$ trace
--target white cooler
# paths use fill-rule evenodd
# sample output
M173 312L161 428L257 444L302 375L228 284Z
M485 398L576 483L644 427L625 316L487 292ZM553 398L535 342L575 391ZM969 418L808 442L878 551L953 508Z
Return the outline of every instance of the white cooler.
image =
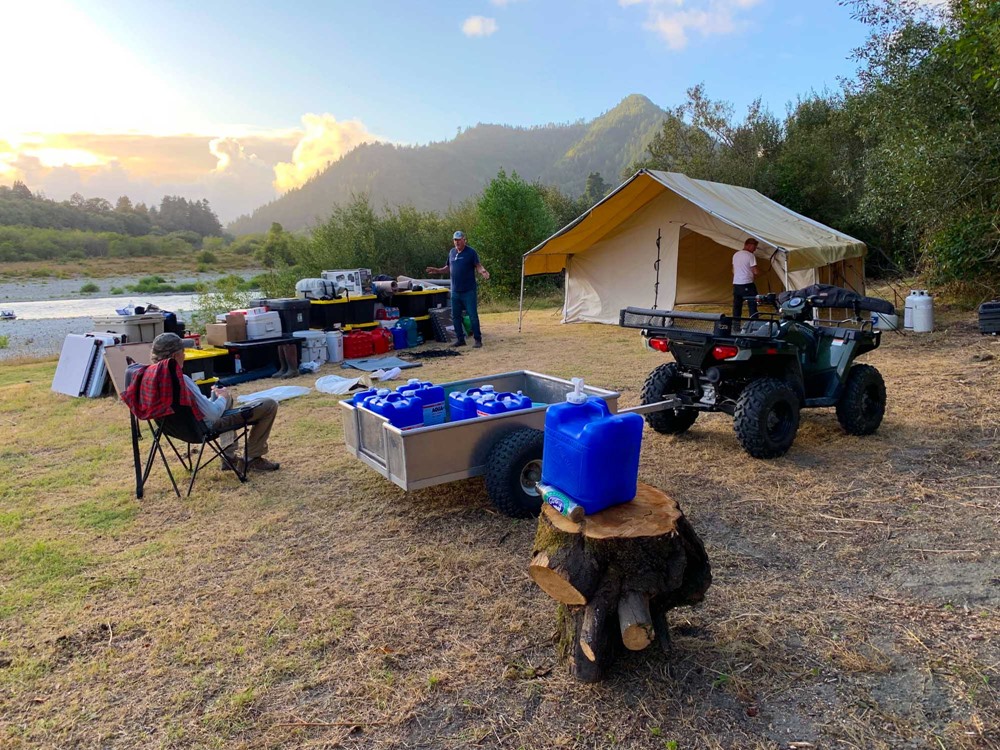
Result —
M282 328L280 316L276 310L262 313L246 315L247 333L248 340L255 340L282 337Z
M97 316L93 318L95 330L105 333L112 333L126 336L128 343L150 343L159 335L164 332L164 316L158 312L149 314L121 316L123 315Z
M312 330L293 331L292 336L299 339L303 339L301 347L300 358L300 362L316 362L320 364L325 364L328 360L328 355L327 336L325 332Z

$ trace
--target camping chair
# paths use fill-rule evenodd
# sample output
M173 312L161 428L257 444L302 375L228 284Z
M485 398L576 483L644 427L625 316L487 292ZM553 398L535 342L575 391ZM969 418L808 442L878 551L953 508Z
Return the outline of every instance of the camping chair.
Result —
M142 438L141 420L130 410L130 420L134 466L136 478L136 497L141 500L153 464L157 455L161 458L176 494L180 497L180 492L162 445L164 439L186 471L191 473L187 494L190 496L198 472L218 459L237 476L241 483L246 482L247 473L249 421L253 408L248 406L227 410L225 416L237 414L242 417L243 425L219 431L209 429L201 420L196 418L190 406L180 405L180 390L183 386L176 366L169 367L171 381L173 414L160 419L146 420L152 439L144 465L140 455L139 442ZM234 463L228 456L218 440L229 431L235 432L234 446L243 445L241 466ZM125 385L126 389L133 378L142 369L129 359L129 367L126 372ZM192 459L192 445L197 445L197 460ZM208 460L203 462L206 449L210 449L212 454ZM184 455L173 441L183 443Z

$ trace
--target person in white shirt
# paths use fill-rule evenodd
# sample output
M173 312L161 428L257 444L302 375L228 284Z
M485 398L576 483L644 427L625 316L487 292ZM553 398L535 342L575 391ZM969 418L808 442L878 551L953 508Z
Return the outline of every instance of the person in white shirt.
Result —
M738 318L742 317L743 302L746 297L749 316L753 317L758 311L757 304L754 298L758 293L754 280L759 272L756 263L755 252L759 243L755 238L748 238L745 242L743 248L734 253L732 260L733 270L733 317Z

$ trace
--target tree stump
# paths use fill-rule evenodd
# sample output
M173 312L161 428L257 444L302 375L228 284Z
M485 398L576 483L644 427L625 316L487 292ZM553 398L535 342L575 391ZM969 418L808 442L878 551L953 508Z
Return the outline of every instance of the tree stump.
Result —
M642 651L655 641L669 655L670 645L666 614L668 609L700 602L711 582L710 565L704 546L675 501L660 490L641 483L635 499L574 522L544 503L540 514L529 572L534 581L559 604L559 657L571 660L571 672L584 682L600 681L619 647Z

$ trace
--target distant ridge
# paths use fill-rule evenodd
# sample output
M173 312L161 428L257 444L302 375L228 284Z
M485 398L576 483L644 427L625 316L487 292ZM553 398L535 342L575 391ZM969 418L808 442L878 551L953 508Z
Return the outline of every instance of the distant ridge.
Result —
M421 210L442 211L480 192L502 167L508 172L516 171L524 179L551 185L574 197L584 192L588 174L598 171L608 184L617 184L625 169L644 155L647 146L660 127L667 114L644 96L635 93L592 121L524 128L480 123L449 141L413 147L370 143L357 148L301 186L229 224L228 230L236 235L266 231L274 221L288 230L299 230L325 220L333 205L347 203L353 194L368 192L375 207L410 204Z

